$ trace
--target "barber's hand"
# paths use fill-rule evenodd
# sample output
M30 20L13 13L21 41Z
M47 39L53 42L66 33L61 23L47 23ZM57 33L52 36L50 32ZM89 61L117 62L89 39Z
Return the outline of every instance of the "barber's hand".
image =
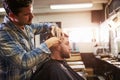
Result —
M63 36L63 33L61 29L57 26L52 26L51 29L52 27L51 34L52 32L52 36L54 36L60 38Z
M50 37L52 38L47 39L45 42L48 47L48 48L52 47L52 46L60 43L61 42L59 38L55 37Z

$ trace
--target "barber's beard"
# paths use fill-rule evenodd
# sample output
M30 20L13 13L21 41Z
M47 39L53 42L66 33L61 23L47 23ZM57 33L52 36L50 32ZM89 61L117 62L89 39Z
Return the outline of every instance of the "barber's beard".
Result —
M27 23L29 24L25 24L27 25L31 25L33 23Z
M32 19L31 17L28 21L28 25L30 25L32 23Z
M33 23L30 21L25 25L31 25Z

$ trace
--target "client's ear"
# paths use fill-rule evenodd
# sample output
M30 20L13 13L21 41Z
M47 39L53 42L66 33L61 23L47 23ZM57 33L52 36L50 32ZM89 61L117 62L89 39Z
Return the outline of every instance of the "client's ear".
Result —
M50 47L50 50L54 50L58 48L60 45L60 43L58 43Z
M9 15L11 20L13 21L15 19L15 15L11 12L7 15Z

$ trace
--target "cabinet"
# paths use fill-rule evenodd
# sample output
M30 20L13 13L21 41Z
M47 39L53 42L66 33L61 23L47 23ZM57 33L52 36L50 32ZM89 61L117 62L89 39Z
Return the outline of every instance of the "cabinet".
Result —
M108 61L105 61L95 57L96 56L92 53L82 53L80 54L85 66L85 68L92 68L93 70L94 75L100 76L104 76L103 77L107 79L105 80L120 80L120 68L119 68L112 64L107 62Z
M95 74L104 76L104 77L108 78L108 76L111 77L112 80L120 80L120 68L116 67L116 66L105 61L100 59L96 58L96 63L97 61L95 72Z

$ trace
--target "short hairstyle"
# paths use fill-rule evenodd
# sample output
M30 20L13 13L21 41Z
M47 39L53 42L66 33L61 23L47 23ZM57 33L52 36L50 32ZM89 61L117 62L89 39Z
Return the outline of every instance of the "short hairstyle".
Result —
M57 50L55 49L63 42L65 38L69 38L69 36L65 33L62 34L64 35L60 38L61 40L61 42L51 47L50 48L51 51Z
M5 10L8 15L10 11L11 12L16 15L19 13L21 8L26 7L28 7L31 3L32 5L32 0L2 0L2 3Z

